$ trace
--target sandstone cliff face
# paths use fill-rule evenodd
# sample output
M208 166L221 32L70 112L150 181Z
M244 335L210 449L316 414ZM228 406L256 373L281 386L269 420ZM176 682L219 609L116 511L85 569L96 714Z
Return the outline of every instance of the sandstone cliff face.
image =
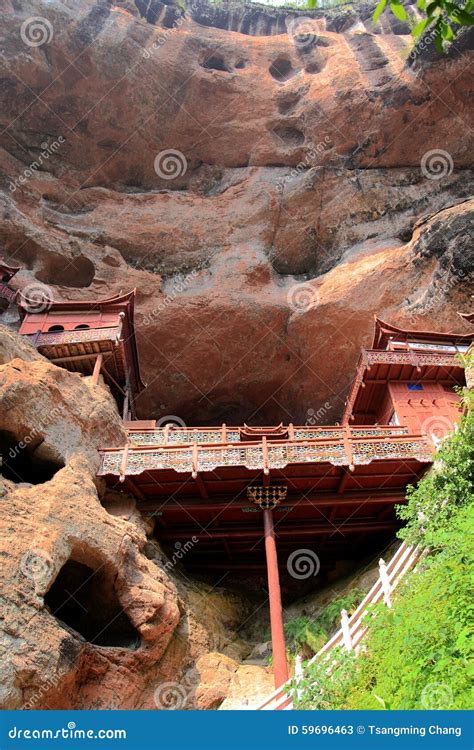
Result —
M244 698L238 687L243 678L239 662L252 648L235 632L249 614L249 604L237 596L190 581L168 562L151 535L153 526L135 511L133 499L116 501L95 478L98 462L98 444L123 444L124 434L114 401L105 386L91 387L87 379L53 366L2 327L0 341L8 341L9 353L3 355L0 367L0 436L4 477L0 478L1 546L0 618L1 708L216 708L230 692ZM252 673L253 690L261 694L271 689L271 674L259 666L243 668L243 674Z
M175 416L186 423L306 421L324 405L323 423L339 418L360 346L369 343L373 313L407 326L467 329L456 313L468 308L472 265L470 178L468 34L445 59L423 64L423 55L406 59L411 45L406 27L387 16L374 31L370 23L371 4L326 14L267 9L261 6L210 6L199 1L182 8L173 4L85 0L61 2L7 3L3 47L0 236L6 257L25 266L14 282L23 288L42 283L55 298L100 298L137 286L139 347L147 388L139 402L140 417ZM29 20L33 16L44 19L35 37Z

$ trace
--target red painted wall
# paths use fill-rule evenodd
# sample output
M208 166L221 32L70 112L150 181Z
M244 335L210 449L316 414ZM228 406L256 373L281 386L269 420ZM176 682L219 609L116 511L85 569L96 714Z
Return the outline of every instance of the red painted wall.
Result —
M19 334L33 334L39 331L47 333L51 326L62 325L65 330L74 330L77 326L86 324L91 328L116 327L119 321L119 316L118 312L103 312L97 311L57 312L27 313L21 325Z
M461 413L459 407L460 397L451 390L438 383L421 383L422 390L410 390L406 382L388 383L388 389L391 399L393 408L398 418L399 424L408 427L413 434L427 433L440 439L453 430L455 425L460 419Z

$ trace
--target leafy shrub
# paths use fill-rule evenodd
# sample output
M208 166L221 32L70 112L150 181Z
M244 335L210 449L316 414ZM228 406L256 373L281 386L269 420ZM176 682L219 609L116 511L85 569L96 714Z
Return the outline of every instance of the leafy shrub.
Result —
M474 410L462 418L460 429L444 442L437 454L434 467L419 483L417 487L409 486L407 492L407 505L397 506L397 514L400 519L406 521L406 525L399 533L399 537L410 543L421 543L425 546L436 548L445 546L444 534L454 510L472 502L474 497Z
M333 650L328 658L319 659L309 669L294 700L296 708L363 709L387 708L394 709L448 708L467 709L472 705L473 649L472 643L474 612L472 574L474 551L471 534L474 523L473 480L473 412L463 418L461 428L441 446L434 468L408 494L408 505L399 507L398 514L408 525L398 534L409 542L418 542L431 547L432 553L397 589L391 610L381 604L375 607L368 619L368 632L362 653L357 657L343 649Z

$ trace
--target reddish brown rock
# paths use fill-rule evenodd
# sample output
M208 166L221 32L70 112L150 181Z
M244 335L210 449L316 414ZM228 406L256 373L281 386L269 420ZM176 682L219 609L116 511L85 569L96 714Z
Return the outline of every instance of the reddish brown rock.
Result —
M190 583L172 565L165 568L166 558L152 537L152 524L135 512L133 500L109 513L113 498L103 498L104 489L95 476L98 463L98 444L123 444L125 437L116 408L107 388L90 386L90 379L60 369L42 358L34 359L22 340L0 331L10 350L9 361L0 366L0 445L3 461L0 495L2 514L0 542L2 560L0 590L1 627L0 631L2 682L0 701L1 708L169 708L170 695L183 701L183 707L213 708L226 697L225 686L211 691L200 684L210 679L196 667L200 658L219 649L240 660L252 648L234 635L247 605L235 596ZM221 653L219 657L237 669L239 663Z
M372 34L368 8L315 13L316 25L307 45L286 30L297 12L245 8L232 20L227 10L199 4L186 11L174 5L151 5L143 19L136 3L79 3L8 4L5 17L3 109L5 130L0 141L0 184L3 188L0 235L8 259L26 266L13 282L23 289L39 282L49 285L56 298L102 298L136 286L139 349L148 387L139 400L140 417L177 416L186 423L305 421L324 408L324 422L339 418L360 347L369 341L374 313L405 325L463 329L456 310L468 308L472 252L465 246L471 151L465 124L469 116L469 52L462 51L413 70L405 64L410 42L406 27L387 16ZM24 41L31 15L45 18L45 43L36 47ZM422 253L412 235L416 222L438 228ZM178 152L170 161L155 158L168 148ZM449 247L442 242L444 220L449 221ZM453 254L466 256L462 266L449 263ZM447 209L461 217L451 222Z

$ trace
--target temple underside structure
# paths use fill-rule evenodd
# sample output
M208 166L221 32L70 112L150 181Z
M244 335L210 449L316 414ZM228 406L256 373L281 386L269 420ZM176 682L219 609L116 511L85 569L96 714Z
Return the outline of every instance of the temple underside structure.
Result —
M103 301L55 302L37 311L5 286L20 308L21 332L45 356L59 366L92 378L93 386L107 385L117 402L127 433L127 444L118 448L102 447L99 475L105 482L104 504L120 501L132 495L140 512L154 520L154 533L172 560L176 551L186 571L211 576L218 584L230 576L255 581L263 591L267 578L275 685L282 685L288 677L280 584L290 595L307 575L301 575L295 555L309 556L315 565L310 575L323 582L342 560L358 561L389 543L400 525L394 506L404 502L407 485L415 483L432 464L437 443L455 428L463 409L458 387L465 385L463 356L472 344L474 335L405 330L376 319L372 347L362 351L340 424L332 426L306 425L183 427L136 419L136 397L142 389L134 324L134 292ZM18 269L3 265L1 281L5 285ZM465 314L463 319L471 324L473 315Z
M404 428L322 428L290 427L292 439L273 440L263 435L259 441L240 442L241 428L224 427L220 430L172 429L166 436L163 429L151 430L129 429L129 444L123 449L104 449L99 474L105 477L110 488L119 489L124 485L137 499L137 508L156 519L156 536L161 541L172 546L195 537L200 541L186 556L186 568L198 570L246 571L266 568L262 554L263 538L258 504L252 494L254 490L267 495L273 508L279 551L305 547L324 552L324 566L329 569L342 557L349 540L352 556L361 557L365 554L369 532L381 545L399 526L393 510L395 504L403 501L406 484L415 481L432 461L434 447L426 435L410 436ZM287 555L283 554L279 562L284 572ZM272 493L277 490L282 492L273 505Z

